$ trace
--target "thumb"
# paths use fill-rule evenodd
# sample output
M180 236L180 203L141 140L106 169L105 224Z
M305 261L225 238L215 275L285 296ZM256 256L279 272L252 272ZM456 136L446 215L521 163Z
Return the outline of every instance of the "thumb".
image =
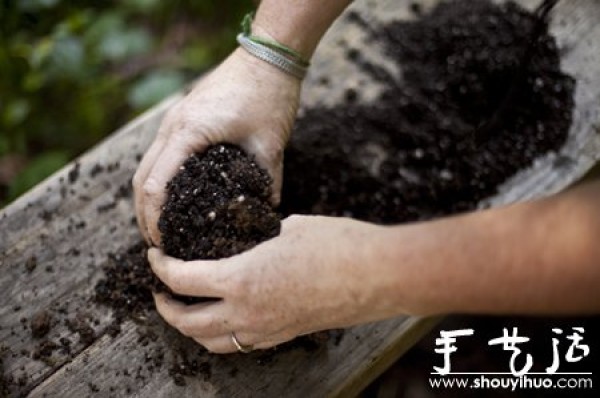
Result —
M250 154L254 155L258 164L267 171L272 179L271 190L271 201L274 206L278 206L280 201L283 178L283 161L284 153L283 149L284 145L274 138L267 140L253 135L246 144L241 146Z

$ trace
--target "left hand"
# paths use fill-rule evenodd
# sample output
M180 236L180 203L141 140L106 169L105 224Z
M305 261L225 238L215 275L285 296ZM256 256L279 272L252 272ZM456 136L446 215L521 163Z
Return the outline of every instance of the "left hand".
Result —
M186 262L165 256L159 249L151 249L147 255L156 275L176 293L189 296L222 298L215 302L186 305L173 299L166 294L154 295L158 311L167 322L211 351L217 353L228 353L237 351L230 336L233 331L241 343L259 349L269 348L292 339L300 335L327 329L340 328L384 318L390 315L389 300L380 298L388 293L389 277L373 270L376 251L374 246L382 227L350 219L315 216L293 216L283 220L281 235L239 255L227 259Z

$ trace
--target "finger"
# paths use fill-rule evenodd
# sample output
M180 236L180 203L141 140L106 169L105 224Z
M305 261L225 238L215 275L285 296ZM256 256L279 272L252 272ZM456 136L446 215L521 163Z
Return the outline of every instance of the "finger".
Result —
M151 244L146 222L143 211L144 207L144 197L142 188L153 165L163 148L166 142L166 138L164 134L159 134L155 140L151 145L142 159L134 176L132 183L134 191L134 199L136 216L139 229L146 241Z
M154 163L153 167L145 181L143 187L144 202L143 207L144 217L149 236L155 244L160 244L160 233L158 229L158 222L162 207L166 199L166 188L167 184L179 170L187 158L196 151L203 151L206 147L205 140L201 140L193 144L189 143L186 139L172 135L165 145Z
M155 303L157 310L166 322L187 336L200 336L203 338L214 338L228 333L229 327L221 315L224 312L221 310L222 302L209 302L190 305L186 305L172 298L167 294L154 294Z
M272 179L272 187L271 200L273 205L275 206L279 205L281 193L283 169L283 144L277 142L273 143L265 143L263 139L255 138L259 135L252 135L242 146L247 152L254 155L258 164L268 172Z
M193 261L187 262L167 256L160 250L156 248L152 248L148 250L148 260L153 271L161 281L165 283L172 291L178 294L190 296L222 298L228 290L228 278L225 270L228 269L227 264L232 259L197 261Z
M271 199L272 205L276 207L280 204L283 179L283 161L275 163L272 167L272 180L273 178Z
M230 354L240 352L233 341L231 333L229 333L215 338L194 338L194 340L211 352L217 354ZM252 350L262 350L272 348L283 342L277 341L263 341L252 344L248 343L236 333L236 337L239 343L245 346L252 347Z

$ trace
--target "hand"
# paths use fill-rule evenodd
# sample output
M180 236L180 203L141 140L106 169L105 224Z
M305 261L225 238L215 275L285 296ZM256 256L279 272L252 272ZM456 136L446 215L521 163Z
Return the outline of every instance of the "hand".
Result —
M148 243L161 244L157 223L166 197L165 186L188 156L196 152L201 152L211 145L221 143L237 144L249 153L255 155L258 163L268 171L273 179L273 202L278 205L282 179L283 150L288 140L298 106L301 81L250 55L239 48L216 69L206 77L179 103L170 110L162 122L155 140L143 158L133 180L136 214L140 229Z
M384 227L348 219L316 216L293 216L283 221L281 235L237 256L217 261L195 261L185 262L165 256L159 249L151 249L147 255L156 275L176 293L191 296L222 298L215 302L185 305L164 294L156 294L155 299L157 310L167 322L211 351L217 353L227 353L237 351L231 339L231 332L235 332L238 339L243 345L252 345L257 349L269 348L300 335L327 329L340 328L388 317L400 309L390 303L390 277L386 273L374 271L376 253L375 246Z

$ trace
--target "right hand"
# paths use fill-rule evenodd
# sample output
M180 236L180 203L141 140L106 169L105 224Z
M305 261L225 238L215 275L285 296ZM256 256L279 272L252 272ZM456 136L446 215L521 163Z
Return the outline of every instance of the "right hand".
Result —
M209 146L220 143L229 143L238 145L250 154L255 156L258 163L269 172L273 180L272 190L274 206L279 203L282 182L283 152L291 131L298 107L301 81L254 57L238 48L216 69L200 81L192 91L169 111L159 129L157 136L143 158L133 179L136 213L139 227L144 237L150 244L160 245L160 233L157 225L161 210L166 198L166 185L189 155L203 151Z

